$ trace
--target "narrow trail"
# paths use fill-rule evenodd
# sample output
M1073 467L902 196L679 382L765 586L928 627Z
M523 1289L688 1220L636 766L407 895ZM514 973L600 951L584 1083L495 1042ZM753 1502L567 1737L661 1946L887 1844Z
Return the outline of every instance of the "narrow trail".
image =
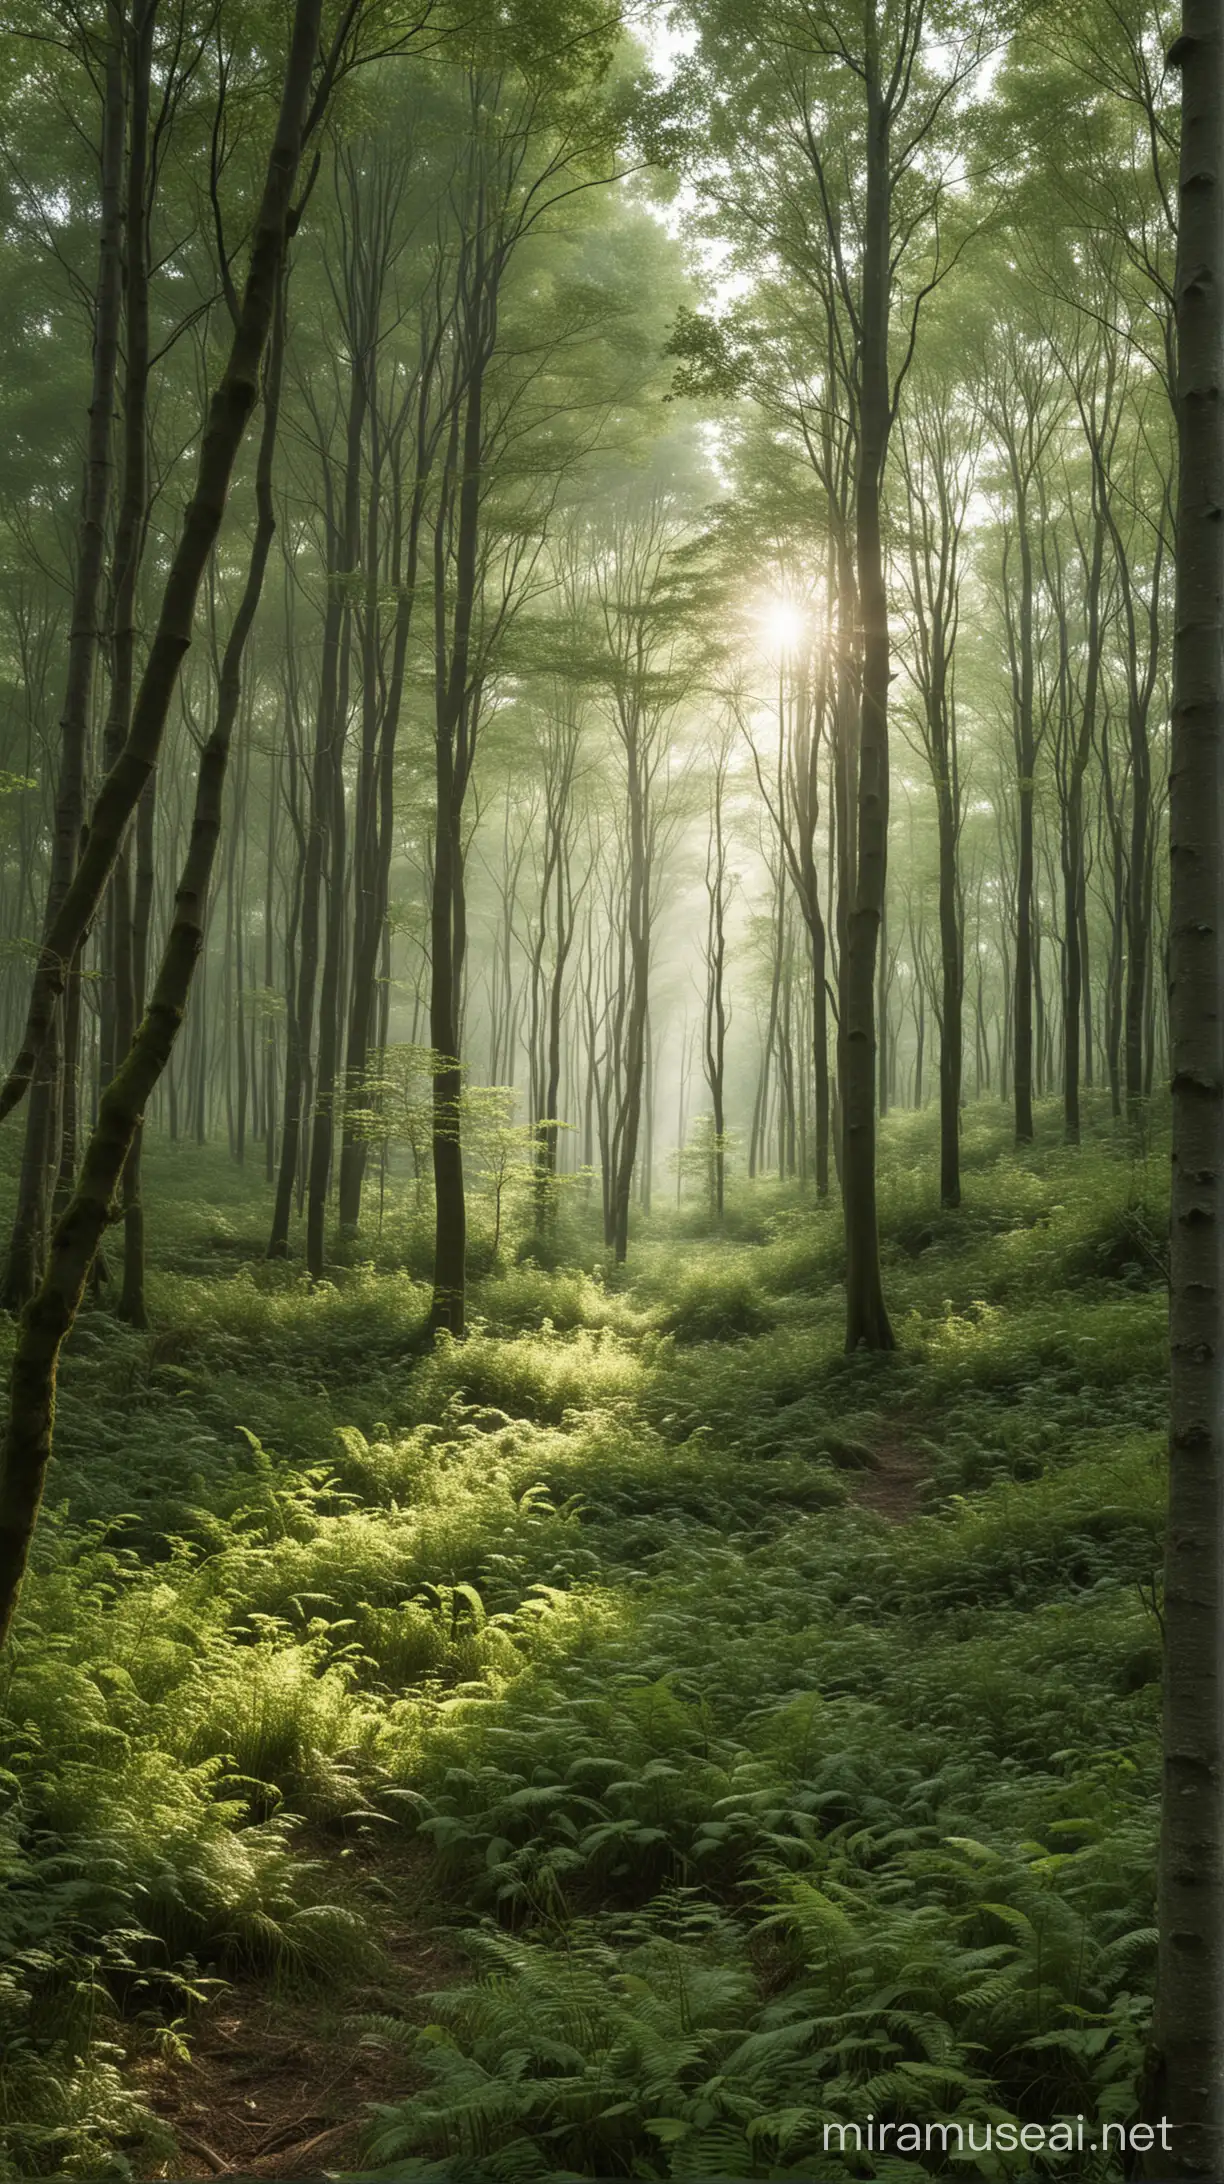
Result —
M455 1975L459 1962L435 1924L440 1913L422 1892L429 1862L411 1842L389 1854L380 1848L370 1859L370 1918L386 1956L373 1973L339 1976L334 1984L314 1987L271 1977L236 1977L191 2022L187 2034L188 2057L142 2056L132 2072L150 2105L172 2130L180 2151L149 2173L149 2180L218 2177L296 2179L356 2166L369 2104L403 2092L412 2072L401 2051L363 2037L361 2019L392 2016L410 2030L427 2019L426 1996ZM317 1839L311 1852L317 1862L326 1852ZM343 1846L333 1840L329 1854L337 1859Z
M893 1524L906 1522L920 1513L924 1486L929 1473L929 1462L924 1453L914 1448L907 1439L904 1425L898 1421L872 1448L873 1464L862 1471L856 1481L853 1498L859 1505L875 1512Z

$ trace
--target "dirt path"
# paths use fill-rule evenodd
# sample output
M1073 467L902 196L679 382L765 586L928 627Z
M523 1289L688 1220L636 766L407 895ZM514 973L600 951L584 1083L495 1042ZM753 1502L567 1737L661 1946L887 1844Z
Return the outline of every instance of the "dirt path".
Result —
M904 1522L919 1514L922 1504L922 1491L929 1472L928 1458L908 1442L903 1424L896 1422L872 1446L873 1464L859 1474L854 1487L854 1500L893 1523Z
M341 1978L333 1987L289 1984L274 1977L235 1978L187 2027L188 2060L145 2055L134 2058L133 2076L151 2106L172 2129L180 2152L149 2174L151 2179L231 2176L298 2179L357 2165L368 2104L406 2091L413 2073L402 2049L363 2040L360 2019L387 2015L405 2023L405 2047L413 2025L427 2021L427 1994L457 1974L459 1958L433 1924L434 1909L420 1894L428 1863L410 1842L377 1856L370 1896L370 1926L386 1956L372 1976Z

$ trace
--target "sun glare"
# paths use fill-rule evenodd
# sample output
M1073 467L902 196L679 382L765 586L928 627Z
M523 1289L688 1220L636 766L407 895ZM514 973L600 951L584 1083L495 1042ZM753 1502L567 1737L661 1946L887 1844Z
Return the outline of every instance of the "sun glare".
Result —
M763 641L771 652L782 655L794 652L802 643L806 629L806 618L800 607L789 599L778 597L767 602L760 616L760 625Z

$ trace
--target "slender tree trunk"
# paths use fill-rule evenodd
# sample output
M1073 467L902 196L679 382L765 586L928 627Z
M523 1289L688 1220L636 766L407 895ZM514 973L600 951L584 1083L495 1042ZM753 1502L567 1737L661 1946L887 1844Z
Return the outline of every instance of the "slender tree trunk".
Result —
M1035 1060L1034 1073L1034 1089L1038 1096L1045 1093L1049 1066L1050 1040L1045 1003L1043 968L1044 929L1040 897L1035 888L1032 919L1032 952Z
M1080 1033L1084 975L1083 948L1083 815L1081 783L1073 782L1065 818L1064 879L1064 1034L1063 1057L1064 1133L1067 1144L1080 1143Z
M642 1153L639 1174L639 1203L644 1213L648 1215L651 1209L654 1166L655 1098L655 1048L653 1032L648 1013L644 1040L645 1058L644 1065Z
M1124 1070L1126 1113L1132 1128L1140 1124L1144 1103L1144 1032L1150 944L1150 908L1148 884L1151 799L1151 765L1145 716L1131 722L1131 818L1125 910L1127 947L1124 1017Z
M363 441L370 407L371 330L366 325L360 353L353 353L345 444L345 460L333 580L341 594L333 680L331 669L321 691L318 783L322 793L319 809L324 829L324 854L319 863L325 910L325 936L318 1008L318 1037L306 1187L306 1265L311 1278L318 1281L324 1272L326 1208L335 1136L335 1102L339 1084L345 952L347 940L345 758L353 652L354 619L349 593L361 556L360 492ZM367 713L374 700L374 691L365 692Z
M611 1240L618 1265L627 1257L630 1203L641 1122L645 1071L649 984L650 927L649 888L639 790L631 789L630 966L623 1095L616 1121Z
M140 1022L145 1011L150 930L154 884L154 834L156 777L152 777L143 792L137 812L135 882L132 905L132 955L131 970L135 1025ZM145 1223L141 1171L144 1125L143 1118L136 1129L124 1170L123 1183L124 1234L123 1280L118 1308L119 1316L135 1327L147 1326L145 1291Z
M81 1093L81 978L79 956L70 973L63 1003L63 1048L61 1118L59 1160L53 1202L55 1216L63 1211L70 1197L76 1174L79 1148L79 1108Z
M713 1142L711 1165L711 1215L721 1223L725 1202L725 1078L728 1013L725 991L726 969L727 846L724 807L727 778L727 754L720 750L716 763L713 786L713 802L706 863L707 925L705 956L707 977L704 1028L704 1068L712 1106Z
M234 923L234 957L235 1007L232 1028L235 1036L237 1072L235 1091L234 1152L237 1164L245 1166L251 1089L248 1049L247 961L245 939L248 860L248 830L240 826L235 829L235 839L240 839L240 854L235 867L236 895ZM250 782L249 743L244 737L236 786L239 810L245 808Z
M1125 893L1124 866L1125 862L1121 822L1116 809L1108 746L1103 737L1103 769L1102 784L1106 828L1111 852L1108 895L1109 941L1104 1002L1105 1059L1113 1119L1122 1117L1122 1051L1125 932L1124 909Z
M964 952L957 854L957 819L950 788L938 800L939 840L939 910L941 979L939 1076L940 1090L940 1202L949 1209L961 1205L960 1160L960 1115L963 1069Z
M889 798L888 705L890 650L881 525L881 495L890 406L888 359L890 216L889 197L889 136L877 76L868 68L868 154L863 245L860 437L856 508L857 575L863 637L855 889L847 925L839 1072L844 1089L843 1196L847 1259L846 1348L892 1349L895 1341L884 1299L880 1265L876 1195L876 1093L875 968L885 901Z
M346 919L344 754L347 725L351 618L347 604L342 610L339 672L325 755L327 850L324 896L326 916L323 969L319 992L319 1028L306 1189L306 1266L311 1279L319 1280L324 1272L326 1204L331 1170L335 1123L334 1110L339 1071L344 943Z
M1107 481L1096 412L1081 401L1081 410L1093 455L1093 524L1085 570L1086 614L1084 683L1078 729L1067 752L1062 814L1062 852L1064 925L1063 1064L1064 1134L1068 1144L1080 1143L1080 1085L1091 1088L1093 1073L1091 993L1089 983L1084 783L1095 733L1101 662L1100 612L1107 524ZM1107 378L1106 410L1113 384L1112 365ZM1064 619L1059 629L1065 656L1067 637Z
M1033 1054L1034 954L1033 931L1034 881L1034 771L1036 760L1034 720L1033 570L1026 488L1020 486L1017 497L1017 521L1021 570L1015 734L1018 781L1018 847L1013 1022L1015 1139L1018 1145L1033 1142Z
M889 1113L892 1075L892 1048L889 1014L889 1001L891 984L888 945L887 899L881 908L878 950L877 1036L878 1040L877 1073L878 1077L877 1112L882 1119Z
M457 502L453 616L449 654L446 645L447 579L443 514L435 519L434 588L435 634L435 775L436 831L431 909L430 1034L433 1051L433 1160L435 1191L435 1253L431 1319L434 1329L462 1337L466 1319L466 1207L461 1139L462 1085L460 1023L466 928L461 822L478 699L472 688L470 651L476 592L484 428L485 311L491 300L484 293L485 272L478 249L467 319L470 348L461 448L457 400L448 459L448 492Z
M268 818L265 854L266 858L264 908L264 1006L262 1040L263 1046L263 1097L265 1181L269 1187L275 1185L277 1140L276 1126L277 1058L276 1028L271 1003L275 980L275 954L274 883L276 872L277 821L277 788L274 768L270 768L268 783Z
M812 1040L814 1073L815 1177L818 1200L827 1200L830 1187L830 1080L826 967L827 953L826 932L817 901L815 918L809 924L812 996Z
M311 1082L311 1053L320 949L323 871L327 850L332 774L330 745L344 607L338 585L329 585L323 626L320 684L304 846L300 870L300 901L296 989L288 1013L280 1159L267 1257L287 1257L290 1223L296 1193L300 1195Z
M464 1332L466 1276L466 1211L460 1131L462 1083L456 1015L457 975L453 922L457 856L453 810L455 797L453 756L449 738L442 732L437 736L436 783L439 826L435 848L431 940L430 1038L433 1051L433 1160L435 1191L434 1325L459 1336Z

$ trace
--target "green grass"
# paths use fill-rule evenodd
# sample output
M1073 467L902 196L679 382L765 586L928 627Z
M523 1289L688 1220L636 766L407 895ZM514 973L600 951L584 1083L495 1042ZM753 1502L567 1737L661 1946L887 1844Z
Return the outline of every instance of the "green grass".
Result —
M347 1850L399 1830L426 1844L469 1969L414 2020L370 2020L364 2036L403 2058L404 2093L370 2117L367 2156L404 2179L836 2175L822 2130L829 2117L1130 2116L1150 1980L1165 1344L1159 1160L1136 1165L1101 1124L1080 1153L1041 1148L1018 1161L994 1106L967 1117L965 1206L937 1207L933 1116L895 1118L882 1138L882 1247L902 1348L888 1360L841 1353L840 1216L774 1184L736 1186L722 1234L695 1207L654 1218L618 1277L570 1208L565 1264L547 1272L524 1256L478 1278L471 1339L427 1348L419 1216L411 1189L390 1192L383 1230L318 1290L262 1258L264 1187L217 1156L150 1147L151 1333L124 1330L104 1305L84 1313L63 1368L54 1474L16 1641L0 1664L0 2177L143 2173L165 2157L164 2132L132 2093L126 2048L201 2009L208 1980L255 1968L301 1984L377 1958L375 1923ZM926 1474L918 1512L892 1525L855 1502L856 1483L901 1451ZM874 2173L912 2180L940 2169L892 2154Z

